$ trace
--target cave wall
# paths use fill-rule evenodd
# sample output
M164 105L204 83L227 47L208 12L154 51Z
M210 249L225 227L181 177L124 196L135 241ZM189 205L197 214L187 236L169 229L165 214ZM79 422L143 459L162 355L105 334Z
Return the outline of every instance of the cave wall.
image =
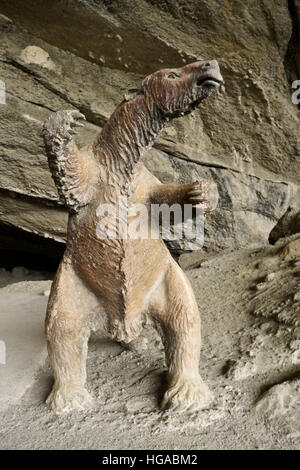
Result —
M210 97L191 115L172 122L158 139L146 158L147 167L164 182L187 182L202 177L212 178L218 185L220 196L219 208L206 219L205 248L217 250L245 246L268 239L269 232L291 203L295 204L299 198L300 167L299 108L291 102L291 82L299 77L300 0L263 0L222 2L214 0L55 0L48 2L42 0L12 1L0 0L0 78L6 85L6 104L0 104L0 244L4 247L10 230L13 241L15 230L30 233L39 238L50 239L61 248L66 232L67 214L60 202L47 165L41 133L42 123L53 110L76 108L86 115L87 123L77 140L78 145L85 145L98 133L127 89L136 86L144 76L160 68L180 66L198 59L217 58L225 81L225 91L219 91ZM173 244L174 250L183 251L192 247L181 241ZM35 251L33 242L28 250Z

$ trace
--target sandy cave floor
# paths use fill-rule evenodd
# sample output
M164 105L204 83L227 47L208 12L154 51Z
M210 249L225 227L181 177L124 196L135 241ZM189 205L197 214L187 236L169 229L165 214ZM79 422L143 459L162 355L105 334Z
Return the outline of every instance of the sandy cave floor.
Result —
M165 375L164 355L160 339L150 326L146 327L134 350L127 350L109 339L92 336L89 344L88 367L88 387L96 400L95 409L58 418L50 413L44 403L52 382L48 360L43 360L33 380L17 403L0 406L0 449L268 449L300 449L300 361L297 355L300 336L300 235L285 240L273 247L258 247L223 253L212 257L194 254L190 264L184 259L187 274L192 283L202 315L203 345L200 366L201 373L214 394L214 400L207 410L194 413L161 412L157 406L162 395ZM47 296L51 281L33 280L23 281L9 277L6 272L6 280L0 290L0 315L5 309L4 300L8 294Z

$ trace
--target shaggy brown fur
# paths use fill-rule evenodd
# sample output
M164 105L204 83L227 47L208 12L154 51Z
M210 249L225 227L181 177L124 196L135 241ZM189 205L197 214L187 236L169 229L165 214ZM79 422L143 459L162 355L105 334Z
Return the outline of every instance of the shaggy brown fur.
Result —
M137 202L149 207L153 203L201 204L206 213L213 210L218 202L215 183L204 180L182 185L163 185L146 169L141 160L146 151L152 146L156 137L170 119L189 113L222 82L217 61L194 63L178 69L164 69L145 78L140 89L129 91L93 143L79 151L73 140L74 128L81 125L78 120L85 117L76 111L64 111L52 114L44 125L44 136L50 168L60 195L70 210L66 251L53 284L48 306L46 326L49 353L54 373L55 382L47 403L56 414L86 407L93 401L85 388L87 345L90 331L104 329L116 340L128 343L139 336L145 317L152 319L164 341L168 370L168 386L161 406L180 408L204 407L208 402L210 392L199 376L198 365L200 353L200 317L194 294L186 277L169 253L161 238L151 237L144 239L123 239L117 229L118 237L102 239L96 236L99 219L99 207L108 202L116 208L125 196L130 207ZM118 221L124 215L118 212ZM112 226L114 221L108 219L108 223Z

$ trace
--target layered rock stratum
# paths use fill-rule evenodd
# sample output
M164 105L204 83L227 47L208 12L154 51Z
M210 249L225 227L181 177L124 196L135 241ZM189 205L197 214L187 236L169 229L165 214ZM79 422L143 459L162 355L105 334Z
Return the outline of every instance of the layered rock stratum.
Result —
M126 89L134 87L146 75L160 68L179 66L197 59L217 58L225 80L225 89L211 97L193 114L170 124L147 155L145 164L164 182L186 182L202 177L211 178L217 183L220 195L219 208L206 219L205 249L217 251L227 248L237 248L268 240L269 233L290 205L298 205L300 177L299 107L292 103L292 82L300 77L299 43L300 39L300 0L256 0L250 3L238 0L223 4L215 0L121 0L58 0L51 2L27 0L25 9L22 0L0 0L0 78L6 89L6 104L0 104L0 241L2 249L19 249L34 253L61 254L66 233L67 213L60 202L48 168L41 132L42 124L51 112L64 109L77 109L86 115L87 124L78 137L78 145L84 145L92 140L121 100ZM174 251L181 252L192 247L182 241L171 244Z

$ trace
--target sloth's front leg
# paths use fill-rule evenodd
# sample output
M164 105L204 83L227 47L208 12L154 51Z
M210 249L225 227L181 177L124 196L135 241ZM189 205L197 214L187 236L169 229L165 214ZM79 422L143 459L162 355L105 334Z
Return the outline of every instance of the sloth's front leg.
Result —
M191 204L194 206L201 204L203 208L205 214L209 213L216 209L218 202L218 192L216 184L212 181L204 179L201 179L189 184L189 188L188 188L185 196L186 200L185 204Z
M183 206L186 204L190 204L195 207L201 204L205 214L215 210L218 202L218 192L216 184L212 181L201 179L194 182L185 184L164 184L158 185L151 191L151 202L158 204L169 204L167 205L179 204Z

